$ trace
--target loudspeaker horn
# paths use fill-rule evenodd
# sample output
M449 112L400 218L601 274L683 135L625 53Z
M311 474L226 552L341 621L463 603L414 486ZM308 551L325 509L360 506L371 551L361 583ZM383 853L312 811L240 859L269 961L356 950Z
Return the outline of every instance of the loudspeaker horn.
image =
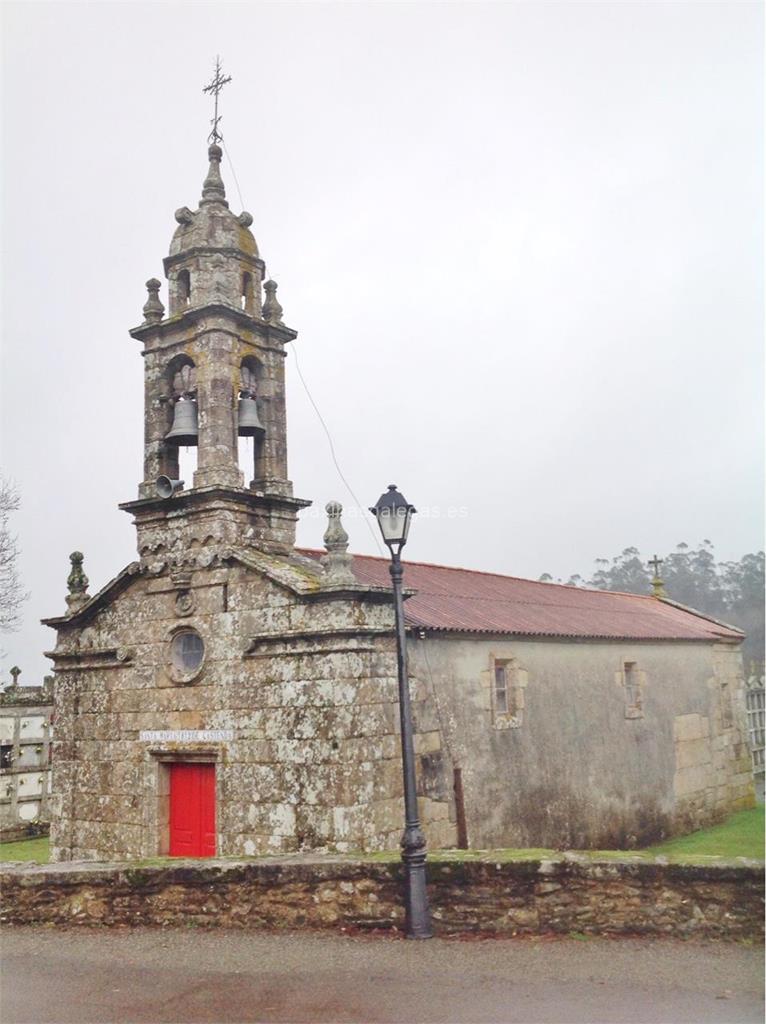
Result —
M164 474L156 479L155 486L156 490L159 497L164 498L172 497L175 493L183 488L184 482L183 480L172 479Z

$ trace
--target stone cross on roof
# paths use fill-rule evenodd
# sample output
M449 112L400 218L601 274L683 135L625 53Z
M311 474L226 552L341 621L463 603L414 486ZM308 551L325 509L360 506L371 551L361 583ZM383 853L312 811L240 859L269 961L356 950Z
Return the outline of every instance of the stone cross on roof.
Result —
M666 595L664 588L664 583L659 574L660 567L664 562L655 554L652 560L647 563L654 570L654 575L652 580L653 596L663 599Z

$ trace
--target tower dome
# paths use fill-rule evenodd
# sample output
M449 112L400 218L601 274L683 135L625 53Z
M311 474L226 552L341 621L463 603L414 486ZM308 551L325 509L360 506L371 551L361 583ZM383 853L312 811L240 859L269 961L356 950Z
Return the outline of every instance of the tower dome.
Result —
M209 165L198 209L194 211L184 206L174 213L178 225L171 242L169 256L163 261L169 284L170 317L188 308L212 304L222 304L243 310L253 316L261 316L261 287L265 266L259 255L257 243L250 229L254 218L245 210L237 216L229 208L220 171L222 149L214 142L208 149Z

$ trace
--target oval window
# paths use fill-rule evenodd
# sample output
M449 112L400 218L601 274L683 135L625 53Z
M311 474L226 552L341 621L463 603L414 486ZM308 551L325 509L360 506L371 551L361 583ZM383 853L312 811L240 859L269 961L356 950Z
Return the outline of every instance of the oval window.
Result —
M197 671L203 661L205 649L203 639L194 631L185 631L173 637L172 646L172 660L174 668L184 675L188 675Z

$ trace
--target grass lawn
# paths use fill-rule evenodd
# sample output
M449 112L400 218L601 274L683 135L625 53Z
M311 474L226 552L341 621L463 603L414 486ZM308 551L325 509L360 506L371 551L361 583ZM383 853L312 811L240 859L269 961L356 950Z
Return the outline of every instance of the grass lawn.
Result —
M735 813L722 824L672 839L648 848L632 850L597 850L575 851L593 860L619 860L627 857L649 861L660 855L672 863L705 864L717 859L728 860L740 857L758 860L764 860L764 806ZM430 852L432 858L449 861L492 860L498 863L560 857L562 852L550 849L447 850ZM365 859L387 862L399 859L399 851L387 851L366 855Z
M27 861L41 863L47 863L49 859L49 840L46 836L36 838L0 843L0 861Z
M647 854L671 856L674 861L690 856L697 858L715 856L729 859L737 857L745 857L764 860L764 805L739 812L720 825L668 840L661 844L647 849Z
M593 859L619 859L627 856L648 860L661 856L673 863L707 863L716 859L728 860L740 857L764 860L764 806L735 813L722 824L667 841L642 850L626 851L584 851L585 855ZM491 859L498 862L555 858L561 852L548 849L454 850L430 851L434 859L462 861ZM47 863L49 858L49 841L47 837L0 843L0 861L25 861ZM399 859L399 851L386 851L381 853L362 855L364 860L388 862ZM157 858L143 863L165 863L173 858Z

